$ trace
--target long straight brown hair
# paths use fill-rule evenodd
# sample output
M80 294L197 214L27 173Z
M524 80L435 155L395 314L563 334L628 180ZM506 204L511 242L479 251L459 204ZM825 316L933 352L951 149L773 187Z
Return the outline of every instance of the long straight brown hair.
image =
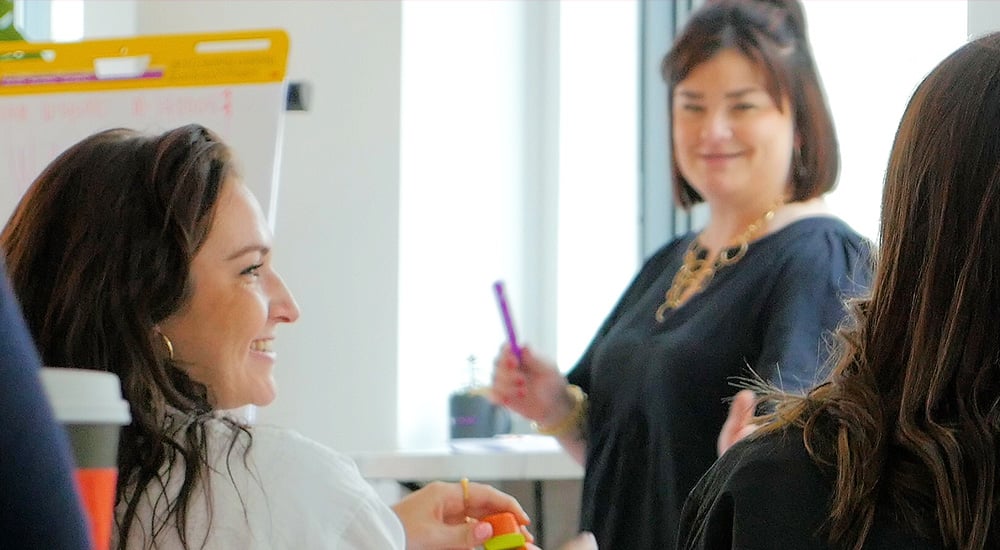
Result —
M900 123L887 170L882 208L881 242L871 297L853 304L855 323L839 331L842 355L829 380L805 397L779 396L777 409L765 431L773 431L791 423L804 427L804 439L813 459L835 471L835 486L830 509L829 536L838 546L862 548L877 516L890 518L902 527L953 549L1000 548L1000 332L997 321L1000 317L1000 32L964 45L938 65L917 88Z

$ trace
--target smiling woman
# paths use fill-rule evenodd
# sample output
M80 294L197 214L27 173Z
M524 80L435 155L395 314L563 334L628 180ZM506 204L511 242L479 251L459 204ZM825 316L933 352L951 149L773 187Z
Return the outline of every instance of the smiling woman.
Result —
M209 397L215 408L230 409L250 404L261 406L270 404L275 396L273 373L276 355L273 350L274 333L276 325L295 321L299 314L298 307L281 278L271 265L270 232L257 202L245 186L235 181L223 185L216 209L213 228L191 264L192 297L182 308L159 323L156 329L170 346L178 350L173 359L193 379L202 382L209 390Z
M793 159L793 152L802 146L796 142L792 113L787 97L774 98L768 91L767 75L744 55L733 49L726 49L694 69L675 87L673 106L673 129L675 156L681 176L696 194L712 203L723 201L735 201L742 204L783 203L790 165L801 166L800 159Z
M870 278L869 243L826 209L822 196L833 187L838 168L837 141L808 44L801 5L794 0L718 0L706 2L692 17L662 64L672 115L675 197L682 208L706 201L710 217L703 231L679 236L651 256L600 327L585 354L565 378L552 363L526 346L520 359L505 348L495 364L494 397L554 435L586 467L581 515L583 529L593 529L602 547L659 550L674 548L683 499L721 451L747 431L740 414L727 423L725 401L733 395L735 379L760 376L794 393L817 381L826 356L825 340L846 314L842 299L862 291Z
M190 125L152 136L121 129L97 133L66 150L34 181L0 237L16 294L45 364L57 367L82 367L116 373L134 420L122 433L118 451L115 546L119 548L266 548L433 549L477 546L493 534L487 522L467 520L499 511L512 511L522 526L529 520L515 499L485 485L431 484L389 508L377 496L349 459L296 433L267 426L249 426L222 410L250 404L267 405L275 396L273 342L277 325L298 319L298 306L270 262L271 233L259 206L236 172L228 147L203 126Z

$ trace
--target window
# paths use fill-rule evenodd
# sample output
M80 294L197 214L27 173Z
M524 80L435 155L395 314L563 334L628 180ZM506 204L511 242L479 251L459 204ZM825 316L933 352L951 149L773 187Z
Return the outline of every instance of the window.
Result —
M638 10L634 1L542 2L403 2L399 329L399 431L401 448L443 446L448 434L447 396L468 381L467 356L474 355L485 383L504 334L490 286L496 278L506 279L514 319L522 340L569 369L637 267L637 163Z
M84 0L16 0L14 6L16 19L15 24L27 39L35 41L69 42L81 40L84 36Z
M968 2L959 0L873 0L848 4L838 0L805 0L804 5L815 57L835 121L841 150L841 171L837 189L829 195L828 202L834 211L863 235L877 241L882 187L890 149L905 106L917 85L934 66L967 40Z

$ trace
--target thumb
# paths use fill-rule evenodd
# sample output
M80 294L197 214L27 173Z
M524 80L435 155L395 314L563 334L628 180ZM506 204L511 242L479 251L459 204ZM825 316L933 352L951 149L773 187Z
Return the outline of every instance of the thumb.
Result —
M421 535L419 549L469 549L480 546L493 536L493 526L486 522L470 522L466 523L447 525L438 524ZM408 535L407 548L414 548Z
M756 399L754 393L750 390L742 390L735 395L729 409L727 418L720 432L717 443L717 450L719 455L723 454L727 449L753 430L751 423L754 416Z
M440 539L435 547L442 548L469 548L481 546L487 540L493 537L493 527L489 522L472 522L455 525L442 526L438 531Z

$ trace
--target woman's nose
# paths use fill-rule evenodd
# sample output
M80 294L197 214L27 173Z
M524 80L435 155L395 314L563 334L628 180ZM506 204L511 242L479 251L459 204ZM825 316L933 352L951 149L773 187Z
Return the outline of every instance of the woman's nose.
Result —
M709 112L704 121L702 129L702 139L710 141L723 141L731 139L733 135L732 126L732 122L723 110L716 110Z
M300 311L294 298L281 277L275 273L274 293L271 300L270 309L271 317L279 322L294 323L299 317Z

